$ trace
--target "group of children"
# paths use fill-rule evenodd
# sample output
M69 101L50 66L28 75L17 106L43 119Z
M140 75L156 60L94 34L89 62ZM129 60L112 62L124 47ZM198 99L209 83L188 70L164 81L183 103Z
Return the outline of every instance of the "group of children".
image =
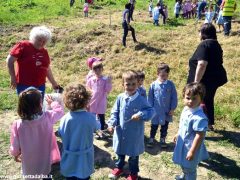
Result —
M111 115L106 126L105 119L105 115L107 103L107 96L112 88L111 77L103 76L103 68L102 59L94 57L87 60L87 63L90 70L86 78L86 86L79 84L70 85L65 88L63 98L64 103L69 112L64 115L64 109L59 100L55 100L51 95L46 95L44 99L50 107L43 112L41 92L35 88L31 87L22 92L19 96L18 108L18 112L20 119L14 122L11 128L11 144L9 152L14 156L15 160L22 163L22 167L23 175L39 175L37 174L49 175L52 164L61 160L60 167L62 175L69 179L89 179L94 170L94 156L93 135L100 127L100 131L106 129L113 134L113 149L118 157L115 163L115 167L109 175L109 179L115 179L123 174L123 168L125 164L125 159L128 155L129 173L128 180L134 180L138 179L139 167L139 155L144 152L144 123L151 119L151 125L150 138L147 146L152 147L154 144L154 140L159 124L161 127L160 144L162 148L166 147L166 139L168 128L168 124L172 121L172 117L177 106L177 93L174 83L168 79L170 69L168 65L161 62L157 69L157 79L150 86L149 92L147 96L143 83L145 76L143 72L136 72L132 70L123 73L122 78L122 84L125 91L118 95L111 111ZM197 83L191 83L186 85L183 91L183 97L185 106L181 116L179 130L174 139L176 146L174 150L173 159L174 163L181 165L184 173L179 178L192 179L196 179L196 170L198 163L202 160L207 158L208 154L203 142L208 125L208 121L200 105L204 95L204 89L202 85ZM62 140L62 147L61 158L52 126L61 118L58 134ZM102 133L98 134L102 139Z

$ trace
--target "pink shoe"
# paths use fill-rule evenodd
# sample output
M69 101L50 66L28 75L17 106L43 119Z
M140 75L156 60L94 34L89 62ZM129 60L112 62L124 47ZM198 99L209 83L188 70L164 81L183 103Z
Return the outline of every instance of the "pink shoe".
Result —
M127 180L138 180L138 175L136 175L130 174L127 178Z
M108 175L108 178L111 179L116 179L123 174L123 170L118 168L114 168L111 173L111 174Z

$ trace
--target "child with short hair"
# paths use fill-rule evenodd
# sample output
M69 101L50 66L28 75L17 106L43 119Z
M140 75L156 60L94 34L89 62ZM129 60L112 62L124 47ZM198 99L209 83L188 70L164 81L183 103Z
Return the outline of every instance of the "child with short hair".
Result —
M65 105L70 111L62 118L58 132L63 144L62 149L62 159L60 165L61 174L67 178L65 179L81 179L88 180L94 171L94 158L93 135L94 131L98 128L98 125L95 117L93 114L86 111L86 108L91 96L84 86L80 84L74 85L69 85L66 89L64 93L64 101Z
M40 175L48 176L51 170L51 166L52 164L60 161L60 154L57 143L56 138L54 134L53 127L56 122L64 115L64 109L57 101L53 101L51 97L47 95L46 100L49 105L52 109L43 112L42 107L42 96L40 91L33 87L29 87L20 93L19 98L17 111L21 119L14 121L11 127L11 131L10 148L9 152L14 158L16 162L22 162L22 172L24 176L31 175Z
M86 1L83 6L84 17L88 17L89 7L88 3L86 2L88 1Z
M86 86L91 90L92 94L92 96L89 103L89 112L95 113L97 117L100 121L101 126L101 130L104 130L106 125L105 122L105 114L107 107L107 97L110 92L112 88L112 82L111 77L105 76L103 74L103 64L99 61L95 61L92 66L92 70L94 74L90 79L88 79ZM102 139L103 137L102 133L100 131L99 133L97 138Z
M207 12L205 14L205 19L204 23L212 23L215 13L213 10L213 5L210 5Z
M140 95L146 98L147 97L146 90L143 85L145 79L145 75L143 71L137 71L138 77L138 89L137 90Z
M152 0L150 0L149 5L149 17L152 17L153 4Z
M139 155L144 152L144 122L152 118L155 112L153 108L150 106L145 98L139 95L137 91L138 83L138 77L136 72L132 71L128 71L122 74L123 86L126 92L119 94L112 110L110 119L108 123L109 127L108 129L111 133L114 127L113 146L114 152L119 156L115 164L116 168L114 168L109 176L110 179L114 179L120 176L123 172L123 167L125 163L125 156L129 156L128 160L130 173L127 179L130 180L135 180L138 178L139 166Z
M160 63L157 69L158 78L150 86L150 87L148 95L148 101L151 106L155 108L156 114L152 119L151 122L151 126L150 137L149 141L147 145L148 147L152 147L154 143L154 139L159 125L161 126L160 133L160 144L162 148L163 148L167 147L166 140L167 133L169 122L172 122L172 117L177 106L177 94L175 86L173 82L169 80L168 81L168 77L170 70L169 66L165 63Z
M153 24L157 26L159 26L159 22L160 10L159 11L160 7L160 5L158 2L157 5L153 10Z
M174 10L175 18L178 18L180 14L181 6L180 0L176 0L175 7L174 5Z
M181 115L178 133L174 136L174 142L176 143L173 156L173 162L180 165L182 169L183 173L182 175L176 177L176 179L182 179L197 180L197 171L196 169L200 161L205 160L209 157L208 153L204 144L205 135L208 128L208 120L200 105L202 101L205 94L205 89L201 84L194 82L195 83L190 83L185 86L183 90L183 98L185 107L184 108Z

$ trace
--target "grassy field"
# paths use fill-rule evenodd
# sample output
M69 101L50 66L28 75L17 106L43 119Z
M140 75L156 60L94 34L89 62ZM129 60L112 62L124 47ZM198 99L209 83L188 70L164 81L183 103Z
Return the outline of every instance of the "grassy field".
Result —
M169 9L170 17L166 26L154 27L151 20L148 16L148 2L144 0L137 1L137 5L132 24L135 28L139 44L134 44L129 34L127 41L127 48L123 48L121 44L122 31L121 26L121 12L126 1L121 0L117 1L97 1L95 5L90 7L90 13L89 18L83 18L82 5L80 0L76 2L73 8L69 9L69 2L64 0L48 0L47 4L45 0L23 0L19 1L10 0L0 2L0 57L1 61L0 80L0 175L20 175L20 165L13 160L8 154L9 142L9 126L17 117L16 111L17 97L14 91L9 88L9 78L4 60L8 54L10 48L17 42L23 39L28 39L28 34L31 28L36 25L47 25L53 32L53 41L47 46L52 62L52 66L56 80L64 87L71 82L78 82L83 83L88 70L86 64L86 58L93 56L98 56L104 58L104 74L113 76L113 91L109 94L107 117L117 95L123 90L121 83L121 74L125 69L144 70L146 75L145 88L149 88L150 83L156 79L156 67L161 62L166 62L171 66L170 79L174 81L179 95L179 103L173 122L170 126L168 138L169 147L165 150L160 148L157 143L153 149L146 148L146 152L140 156L140 173L141 179L174 179L175 175L181 172L180 168L172 163L172 154L174 146L172 139L178 128L179 116L183 106L181 94L182 89L186 82L188 67L188 61L199 42L198 30L202 22L196 24L194 20L173 19ZM216 131L207 133L206 142L211 157L208 161L201 163L198 172L198 179L240 179L240 133L239 129L240 121L240 75L239 71L240 65L240 24L233 22L232 35L226 39L221 32L217 35L224 52L224 65L227 71L229 82L218 90L215 101L216 121ZM106 179L114 163L114 154L111 148L111 136L105 141L95 141L95 171L91 179ZM58 171L59 165L54 165L52 173L55 179L63 179ZM146 141L149 136L150 123L146 123ZM171 10L173 1L167 1ZM53 91L47 82L48 92ZM156 141L160 140L158 134ZM236 15L240 14L238 9Z

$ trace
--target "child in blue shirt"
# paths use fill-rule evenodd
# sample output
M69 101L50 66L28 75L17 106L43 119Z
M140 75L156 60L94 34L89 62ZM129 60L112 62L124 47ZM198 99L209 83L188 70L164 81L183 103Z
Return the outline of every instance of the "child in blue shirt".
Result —
M130 180L135 180L138 178L139 166L139 155L144 152L144 122L152 118L155 112L153 108L148 104L147 99L143 97L137 92L138 82L138 74L134 71L130 71L123 73L122 79L125 91L126 92L119 94L112 110L110 119L108 123L109 127L108 130L112 133L114 127L113 144L113 148L115 152L118 156L118 158L115 164L116 167L114 168L109 176L110 179L115 179L120 176L123 172L123 168L125 163L125 156L129 156L128 163L129 161L129 168L130 174L127 179Z
M65 179L77 179L86 180L90 179L90 175L94 172L94 155L93 138L93 134L100 126L100 124L97 124L96 118L93 114L86 111L86 107L90 99L90 94L83 85L79 84L75 85L71 85L67 87L64 93L64 101L65 105L70 111L61 119L59 130L59 134L62 140L63 147L62 148L62 157L60 165L61 174L67 178Z
M158 2L157 5L153 10L153 23L154 25L159 26L159 22L160 10L160 5Z
M154 139L159 125L161 126L160 133L160 144L162 148L163 148L167 147L166 140L167 133L169 122L171 122L174 111L176 109L177 105L177 94L175 86L173 82L169 80L168 79L168 74L169 76L170 69L168 65L164 63L160 63L157 70L158 75L158 79L151 84L148 95L148 101L151 106L155 108L156 114L151 121L151 126L150 137L149 141L147 145L148 147L152 147L154 143Z
M146 98L147 98L146 90L143 85L145 79L145 75L143 71L137 71L138 77L138 89L137 90L140 95Z
M176 177L176 179L196 180L197 174L196 168L200 161L207 159L209 155L204 144L204 140L205 136L208 126L208 120L200 105L203 99L205 93L205 89L201 84L197 83L191 83L186 85L183 91L183 97L185 106L183 110L180 118L180 122L179 129L177 134L174 138L174 142L176 143L173 156L173 160L175 164L179 164L181 166L183 173L182 175Z

